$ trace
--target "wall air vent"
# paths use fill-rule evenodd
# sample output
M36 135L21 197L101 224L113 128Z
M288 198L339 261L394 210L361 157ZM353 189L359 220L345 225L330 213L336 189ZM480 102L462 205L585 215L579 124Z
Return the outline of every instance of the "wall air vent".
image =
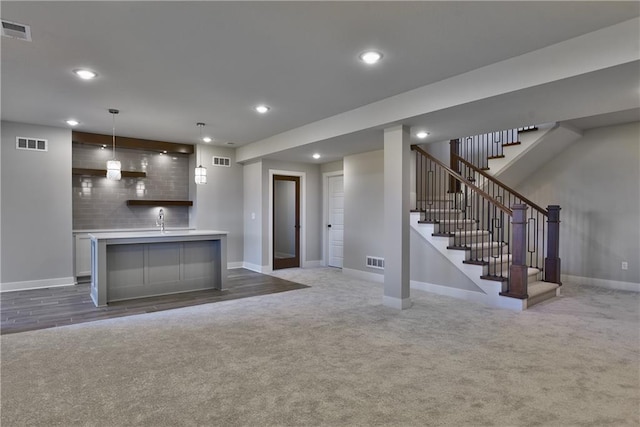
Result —
M366 256L366 266L370 268L383 269L384 269L384 258L370 256Z
M46 139L42 139L29 137L16 137L16 149L24 150L39 151L48 151L48 142Z
M7 37L17 39L28 41L31 41L31 31L29 26L13 22L3 20L1 21L2 35L3 37Z
M231 165L231 159L226 157L213 156L212 161L212 165L215 166L226 167L230 167Z

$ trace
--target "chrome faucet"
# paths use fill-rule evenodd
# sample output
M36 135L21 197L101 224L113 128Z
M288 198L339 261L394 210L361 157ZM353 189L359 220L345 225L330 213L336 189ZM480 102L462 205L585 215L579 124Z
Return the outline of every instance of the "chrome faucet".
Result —
M161 232L165 233L165 219L164 210L161 208L159 211L158 216L156 220L156 226L162 227L161 228Z

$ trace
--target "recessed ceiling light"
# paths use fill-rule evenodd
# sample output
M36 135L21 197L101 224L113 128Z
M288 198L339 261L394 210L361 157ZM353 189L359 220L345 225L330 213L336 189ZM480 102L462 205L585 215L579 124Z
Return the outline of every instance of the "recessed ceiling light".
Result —
M429 133L425 131L421 131L416 134L417 139L418 138L421 139L425 139L429 134Z
M71 126L76 126L80 123L78 121L73 119L68 119L70 120L66 120L66 123Z
M211 138L207 136L203 137L202 140L206 143L208 143L212 141L212 138Z
M318 153L316 153L311 156L315 159L318 159L322 156Z
M84 80L89 80L93 79L97 77L97 73L91 70L85 69L77 69L73 71L78 77Z
M367 64L371 65L375 64L381 60L383 55L380 52L371 50L372 51L366 51L361 54L359 56L361 60Z
M270 107L266 105L261 104L256 106L255 109L258 113L263 114L267 113L270 109Z

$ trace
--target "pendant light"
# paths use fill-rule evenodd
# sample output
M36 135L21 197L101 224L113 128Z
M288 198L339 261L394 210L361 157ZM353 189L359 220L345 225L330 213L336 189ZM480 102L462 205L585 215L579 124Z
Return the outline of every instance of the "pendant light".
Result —
M195 184L207 184L207 169L198 163L198 149L196 146L196 163L200 165L195 168ZM202 129L205 125L205 123L200 122L196 123L200 130L200 140L203 140L202 133Z
M116 160L115 153L115 115L119 114L119 110L115 109L110 109L108 110L112 115L112 138L113 156L112 160L107 161L107 172L106 177L110 180L121 180L121 161Z

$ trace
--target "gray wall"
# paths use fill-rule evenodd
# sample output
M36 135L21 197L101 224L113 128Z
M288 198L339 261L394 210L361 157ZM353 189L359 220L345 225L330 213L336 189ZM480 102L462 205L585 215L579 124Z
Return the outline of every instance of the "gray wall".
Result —
M263 212L262 205L263 199L262 188L262 160L254 163L243 165L243 185L244 209L243 213L244 231L244 243L243 248L244 258L244 262L258 266L262 266L262 238Z
M598 128L586 131L583 137L574 143L534 174L516 189L540 205L557 204L561 206L561 231L560 252L563 274L617 281L640 283L640 124L636 122L630 124ZM621 270L621 261L627 261L630 267L627 271Z
M74 230L103 229L154 228L160 207L136 206L127 206L126 199L162 199L185 200L189 199L189 154L162 154L145 150L118 149L116 140L116 158L121 162L123 171L142 171L148 175L144 178L123 178L119 181L112 181L102 177L73 175L73 226ZM74 168L105 169L106 162L113 157L112 149L74 143L72 147L72 163ZM170 227L189 227L189 207L163 207L165 214L165 226Z
M410 274L411 280L477 292L484 292L476 285L465 275L449 260L424 239L417 231L412 228L410 232Z
M318 261L322 259L321 244L322 196L320 166L315 164L283 162L267 159L263 159L262 164L262 206L263 210L262 223L263 236L262 243L262 265L269 265L269 238L268 234L269 226L269 170L277 170L299 172L305 172L306 209L304 226L300 232L305 234L306 242L306 248L305 259L300 261Z
M450 160L450 143L449 139L444 141L439 141L421 144L421 148L439 160L449 166Z
M333 162L321 164L320 167L321 174L331 172L342 171L343 169L343 160L339 160Z
M242 215L244 203L243 196L243 166L235 162L235 149L200 144L196 147L199 162L207 169L207 184L196 185L194 181L195 155L191 157L191 166L188 173L189 184L194 202L191 214L191 226L195 228L228 231L227 246L227 262L243 262L244 256L243 219ZM212 156L230 157L232 166L228 167L212 166Z
M345 195L344 204L344 256L343 267L345 268L383 274L383 270L373 269L365 266L365 259L367 255L379 257L385 257L385 247L383 239L384 223L384 190L384 151L380 150L344 157L344 191Z
M1 283L69 278L73 282L72 237L71 160L71 131L67 129L32 125L12 122L2 122L1 137L1 190L0 194L2 208L0 245L2 249L2 269L0 279ZM48 139L48 152L16 150L16 136Z

